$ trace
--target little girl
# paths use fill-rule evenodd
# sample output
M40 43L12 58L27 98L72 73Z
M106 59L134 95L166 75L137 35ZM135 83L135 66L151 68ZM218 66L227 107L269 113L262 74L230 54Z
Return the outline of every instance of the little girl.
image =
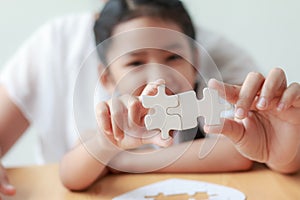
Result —
M188 140L196 139L191 143L175 139L190 133L180 133L170 132L170 139L162 140L158 132L146 131L143 120L148 111L142 106L139 96L144 95L156 95L158 85L165 84L167 94L174 94L193 89L199 94L199 76L197 62L197 49L187 38L160 35L164 39L160 40L155 33L175 33L182 33L195 40L195 32L190 17L179 0L111 0L104 7L95 26L96 39L98 44L105 42L98 50L103 66L99 66L101 73L100 82L112 96L116 90L119 95L107 101L100 102L96 108L96 114L99 130L93 133L79 133L83 135L89 135L92 139L82 141L64 156L60 164L61 180L66 187L73 190L80 190L86 188L99 178L110 172L122 171L129 172L218 172L223 171L246 170L250 169L253 161L264 162L272 169L285 173L296 172L300 167L300 116L300 87L297 82L287 86L285 74L280 68L273 69L266 78L258 73L249 73L242 85L234 85L224 84L216 80L211 80L208 85L217 90L226 100L235 105L235 119L224 119L222 126L204 126L204 130L208 133L221 133L226 136L221 137L209 154L201 159L198 158L199 147L215 139L212 135L204 138L201 127L191 130L193 136ZM150 45L142 42L149 37L154 37L153 42L161 43L162 48L136 48L139 43ZM149 34L143 35L141 30L151 30ZM116 37L125 33L127 37ZM148 150L154 146L157 150ZM157 148L158 146L167 148Z

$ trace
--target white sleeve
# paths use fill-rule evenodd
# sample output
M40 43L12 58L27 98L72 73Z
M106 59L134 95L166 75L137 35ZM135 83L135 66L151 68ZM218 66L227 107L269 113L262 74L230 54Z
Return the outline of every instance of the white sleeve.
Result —
M36 108L41 106L40 102L42 86L41 79L44 77L40 74L45 74L47 71L47 65L51 65L51 49L55 50L53 46L54 45L52 41L53 37L53 31L51 25L47 24L42 27L34 33L32 37L25 42L17 52L7 63L3 68L0 77L0 83L5 87L9 94L12 100L21 110L25 116L29 121L33 120L34 113Z
M236 84L241 84L244 80L247 74L252 71L259 71L259 67L248 53L244 50L238 47L230 41L219 35L203 29L198 27L198 42L202 45L216 65L222 76L223 81L227 83ZM205 63L208 58L202 57L201 63L204 63L204 68L205 72L209 74L210 66L205 65Z

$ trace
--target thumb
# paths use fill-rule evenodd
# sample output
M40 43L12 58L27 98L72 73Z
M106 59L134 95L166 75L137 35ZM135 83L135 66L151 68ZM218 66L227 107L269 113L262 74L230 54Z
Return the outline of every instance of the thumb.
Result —
M230 103L235 105L239 97L240 89L241 91L241 86L233 85L224 83L219 81L215 79L210 79L208 83L208 87L213 89L217 90L219 94L222 98L226 100Z
M221 121L223 121L222 125L204 125L204 130L206 133L210 133L212 134L216 133L220 133L228 137L234 144L238 144L241 140L244 140L245 134L245 129L242 123L237 122L234 120L228 119L224 119Z
M141 95L147 95L152 96L156 94L157 92L157 88L160 84L161 85L165 84L165 80L161 79L159 79L153 82L149 82L144 89L145 90L143 90Z
M165 84L165 80L161 79L159 79L153 82L150 82L146 85L141 94L141 96L139 96L139 101L142 102L143 96L153 96L157 94L158 90L158 86ZM143 106L139 106L141 107L140 110L141 116L140 114L142 121L143 121L146 114L148 114L149 109L147 108L144 113L144 109L145 109Z

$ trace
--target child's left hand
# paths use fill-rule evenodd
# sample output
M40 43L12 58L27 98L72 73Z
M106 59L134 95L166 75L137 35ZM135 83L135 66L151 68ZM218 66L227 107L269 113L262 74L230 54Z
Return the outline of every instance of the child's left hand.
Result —
M171 137L166 140L162 139L160 134L158 130L152 130L148 131L144 124L144 116L148 113L149 109L143 107L140 98L130 95L127 94L115 97L106 102L101 102L97 105L96 112L97 120L99 129L97 130L101 133L105 133L110 142L124 150L137 148L145 144L154 144L161 147L167 147L171 145L173 141ZM148 83L142 91L141 95L155 95L157 92L157 87L162 84L164 84L164 80L160 79L156 81ZM103 141L103 138L100 139Z
M218 90L220 95L224 97L228 101L236 106L235 115L235 120L224 119L224 126L204 126L205 132L212 133L221 132L232 140L238 150L246 157L252 160L265 163L274 169L283 172L294 172L300 169L300 83L293 83L287 86L286 76L282 69L276 68L271 71L267 77L257 73L249 73L242 86L224 84L225 90L225 95L223 88L223 83L213 80L209 81L209 86Z

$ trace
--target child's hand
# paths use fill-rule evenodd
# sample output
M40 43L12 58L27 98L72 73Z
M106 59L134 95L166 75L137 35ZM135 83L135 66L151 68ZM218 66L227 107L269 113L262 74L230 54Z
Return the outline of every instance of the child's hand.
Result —
M8 195L14 195L16 192L16 188L15 190L14 186L10 185L8 179L6 172L6 170L4 168L1 164L0 162L0 198L0 200L2 195L1 194Z
M161 134L156 131L150 131L146 130L144 123L144 118L148 111L148 109L144 108L141 102L138 97L128 95L124 95L118 98L114 98L107 102L102 102L98 104L97 109L97 121L101 132L105 133L112 143L118 146L123 149L131 149L136 148L144 144L154 144L165 147L169 146L172 142L172 138L165 140L161 139ZM164 84L164 80L158 80L155 82L150 83L143 89L142 95L155 95L157 92L157 87L162 84Z
M249 73L242 86L224 84L225 86L226 100L236 105L235 120L224 119L224 126L205 126L205 131L209 133L220 132L230 138L234 143L237 149L245 156L253 160L266 163L272 167L276 167L283 172L294 172L298 167L288 169L282 166L288 166L300 157L300 91L300 86L297 82L287 86L286 76L282 69L276 69L272 70L266 78L258 73ZM221 96L225 97L224 91L222 89L222 83L215 80L210 80L209 86L218 90Z

